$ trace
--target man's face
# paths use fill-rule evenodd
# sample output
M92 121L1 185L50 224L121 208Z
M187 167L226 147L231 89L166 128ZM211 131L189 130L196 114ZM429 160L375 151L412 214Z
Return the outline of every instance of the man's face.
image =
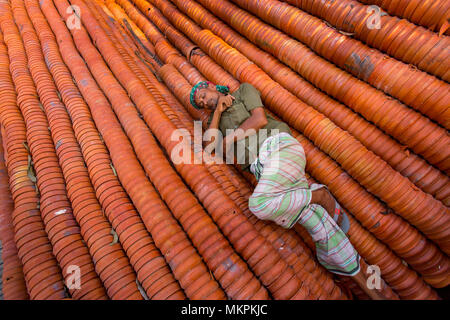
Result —
M218 91L214 89L208 88L203 88L199 90L198 91L195 96L195 101L198 106L202 108L213 110L217 107L218 100L220 95Z

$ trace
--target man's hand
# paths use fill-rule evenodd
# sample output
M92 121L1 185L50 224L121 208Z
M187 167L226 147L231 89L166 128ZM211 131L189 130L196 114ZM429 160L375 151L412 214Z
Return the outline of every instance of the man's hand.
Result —
M216 111L220 113L222 113L229 107L230 107L235 99L235 97L231 95L227 94L229 95L220 96L218 100Z

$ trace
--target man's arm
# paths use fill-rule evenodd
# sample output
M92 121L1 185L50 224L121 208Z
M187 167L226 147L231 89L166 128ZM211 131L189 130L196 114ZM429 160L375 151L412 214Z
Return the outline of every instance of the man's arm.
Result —
M231 106L233 101L234 101L234 97L230 95L225 95L227 96L221 96L218 101L218 105L215 110L214 110L212 119L210 124L207 130L212 129L217 131L218 133L220 121L222 113L229 107ZM215 136L215 137L212 141L208 142L204 142L204 148L206 149L210 144L214 143L216 144L215 146L217 150L217 144L219 143L218 139L219 140L217 136Z
M268 122L260 95L259 91L252 85L248 83L242 83L241 86L241 97L247 110L251 113L251 116L247 119L238 127L236 131L224 138L224 148L231 144L235 142L243 139L258 132L258 130L266 126Z
M251 109L251 116L247 119L232 133L227 135L224 139L224 147L228 146L233 143L240 140L244 139L249 136L257 133L259 129L263 128L267 125L268 121L263 106Z

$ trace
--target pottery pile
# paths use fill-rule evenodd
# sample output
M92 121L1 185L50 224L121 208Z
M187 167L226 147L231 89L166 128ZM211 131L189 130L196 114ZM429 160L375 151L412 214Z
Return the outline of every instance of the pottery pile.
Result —
M206 161L192 144L195 138L194 119L207 123L209 112L191 107L188 94L197 82L207 80L236 89L246 81L259 90L267 112L287 123L305 150L309 181L325 184L350 215L349 239L362 257L363 273L380 268L380 291L389 299L440 299L436 290L450 285L450 92L449 25L450 5L449 1L302 0L197 0L0 0L0 237L2 270L1 293L7 299L370 299L351 279L331 274L317 262L313 240L300 225L288 230L257 218L249 211L248 200L256 183L253 176L230 164ZM184 161L175 161L173 155L180 150L180 139L172 138L183 131Z

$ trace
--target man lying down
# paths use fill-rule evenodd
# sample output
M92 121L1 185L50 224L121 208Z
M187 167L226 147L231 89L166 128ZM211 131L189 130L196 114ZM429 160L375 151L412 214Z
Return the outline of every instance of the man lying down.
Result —
M217 150L237 150L236 157L243 170L251 171L258 182L249 200L249 210L261 220L270 220L287 229L292 228L297 222L308 231L315 243L318 261L332 273L353 277L360 287L373 299L384 299L379 291L367 287L367 278L360 266L360 257L346 235L349 228L349 221L347 215L325 186L320 184L309 185L305 175L306 158L302 145L293 137L287 124L276 120L266 113L258 91L250 83L242 83L236 91L230 94L228 87L213 84L202 80L194 86L190 94L190 102L197 109L205 108L212 111L208 124L209 129L219 130L224 139L215 139L203 147L210 149L211 145Z

